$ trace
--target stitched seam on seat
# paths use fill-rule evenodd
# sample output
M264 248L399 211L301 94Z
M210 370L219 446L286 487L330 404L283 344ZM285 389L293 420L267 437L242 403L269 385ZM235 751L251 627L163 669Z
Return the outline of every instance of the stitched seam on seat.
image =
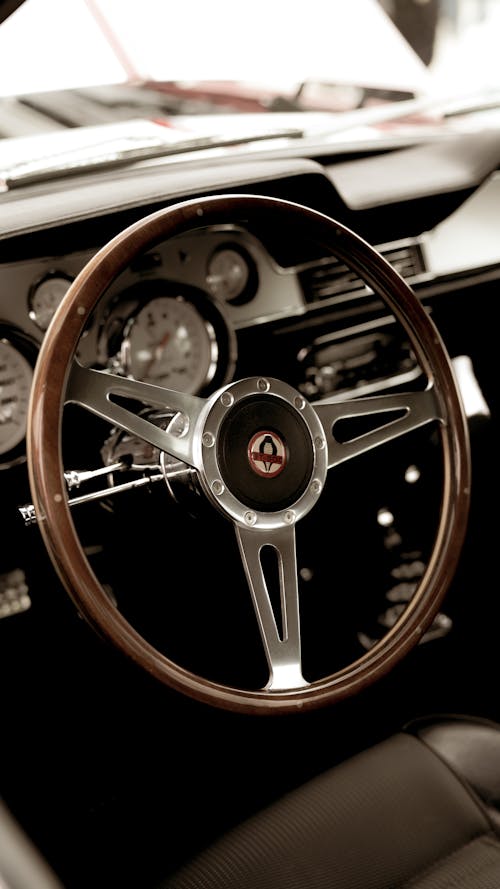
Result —
M498 835L496 827L489 814L485 803L480 796L470 784L444 757L422 738L418 735L418 740L441 762L445 765L450 772L460 783L472 801L479 810L486 823L487 832L491 832Z
M459 852L465 850L479 841L483 841L488 845L500 848L500 844L495 834L491 831L487 833L480 833L463 845L457 847L452 851L446 855L435 860L424 869L413 876L407 881L401 884L399 889L411 889L411 887L417 885L417 881L424 879L436 870L437 866L446 862Z

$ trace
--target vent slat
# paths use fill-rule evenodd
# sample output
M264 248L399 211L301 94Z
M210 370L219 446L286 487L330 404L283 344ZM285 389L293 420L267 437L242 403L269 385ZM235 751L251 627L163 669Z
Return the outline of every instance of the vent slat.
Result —
M315 266L310 267L300 273L300 278L307 303L319 302L343 295L347 295L365 291L368 287L359 276L345 265L333 258L328 260L323 260ZM411 244L400 247L391 247L386 250L381 250L382 254L401 276L405 278L410 278L423 272L422 258L417 244Z

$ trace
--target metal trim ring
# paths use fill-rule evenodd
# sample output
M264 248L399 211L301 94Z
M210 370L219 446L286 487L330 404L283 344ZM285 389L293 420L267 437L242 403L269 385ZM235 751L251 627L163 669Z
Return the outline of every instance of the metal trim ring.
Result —
M314 409L296 389L277 379L253 377L235 382L220 390L211 400L200 441L200 459L196 464L201 467L199 475L203 489L211 501L221 512L241 526L268 530L290 526L306 515L316 503L323 489L327 473L327 445L324 430ZM229 412L245 399L253 395L261 397L263 393L286 403L294 410L309 432L313 457L313 466L309 482L303 494L287 508L276 512L253 509L238 499L223 480L219 462L217 444L222 424Z

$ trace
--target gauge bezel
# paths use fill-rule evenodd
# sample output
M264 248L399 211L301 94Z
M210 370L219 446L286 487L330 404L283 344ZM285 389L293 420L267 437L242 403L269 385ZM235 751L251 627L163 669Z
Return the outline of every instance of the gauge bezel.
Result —
M46 282L55 279L67 280L69 288L74 279L70 274L55 268L46 272L32 283L29 289L27 298L28 314L30 319L42 333L45 333L53 317L52 315L47 325L41 324L37 317L37 313L33 306L34 297L41 286Z
M123 358L123 344L128 337L134 321L147 304L161 297L178 298L192 305L206 325L212 329L217 352L212 371L194 394L205 396L232 379L236 363L237 349L235 332L225 312L223 304L213 298L201 288L163 278L138 282L123 290L114 297L108 308L105 318L98 335L100 342L106 341L107 365L115 372L128 373ZM126 308L126 317L120 318L119 311L121 305Z
M141 381L165 386L165 374L156 379L148 374L138 374L134 372L134 366L138 352L137 336L141 340L144 336L142 317L148 312L150 306L157 315L159 303L173 305L177 308L169 311L180 311L184 314L185 320L177 319L179 323L193 331L194 326L198 327L197 338L203 338L204 342L198 344L201 352L198 356L198 361L184 364L184 370L189 369L189 377L193 377L191 371L197 376L201 374L194 386L191 378L190 384L181 390L189 394L196 394L206 388L212 382L217 366L219 354L217 339L212 324L204 318L191 301L187 300L182 296L163 295L152 298L142 305L137 313L130 318L125 328L120 352L121 362L125 373ZM172 388L178 390L179 386L169 380L168 385Z
M249 302L255 297L259 282L257 266L255 261L247 249L235 241L230 240L220 243L213 249L208 258L206 266L206 275L207 287L212 298L217 299L227 305L232 306L240 306ZM247 266L248 276L244 286L239 294L227 300L211 290L208 280L211 275L210 266L216 256L227 251L232 251L241 257Z
M38 350L37 345L34 340L17 327L10 325L0 324L0 342L6 343L22 355L34 371ZM12 468L12 467L26 462L26 437L24 435L20 442L12 448L0 455L0 471Z

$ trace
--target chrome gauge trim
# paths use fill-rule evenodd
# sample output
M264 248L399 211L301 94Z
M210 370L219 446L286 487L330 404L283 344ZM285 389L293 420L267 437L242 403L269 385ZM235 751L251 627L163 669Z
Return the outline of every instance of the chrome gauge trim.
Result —
M56 270L52 270L33 283L28 294L28 301L29 317L42 332L46 331L58 306L72 283L73 278L64 272Z
M33 363L30 359L27 348L23 348L23 340L18 341L15 332L11 335L0 337L0 468L9 468L14 465L25 461L26 457L24 447L29 398L33 376ZM15 430L9 434L9 424L15 425ZM3 434L3 429L7 430L7 438ZM3 455L10 455L5 460Z
M314 409L298 391L284 382L272 378L252 377L234 383L217 392L210 400L208 410L197 445L197 464L201 469L199 476L202 487L213 504L223 513L241 527L268 530L290 527L308 513L316 503L324 487L327 471L327 445L324 430ZM312 458L311 469L305 490L285 508L273 511L251 508L235 495L225 480L220 460L219 446L222 426L228 417L242 402L252 398L256 399L264 395L276 401L276 406L285 405L299 423L307 430Z
M157 384L175 388L190 394L209 394L232 379L236 365L237 345L235 330L228 317L227 307L199 287L163 278L149 278L125 288L116 288L97 313L85 339L81 339L77 355L82 365L93 366L97 353L99 365L116 374L144 382L149 377L141 372L140 362L134 362L133 356L135 331L141 318L145 320L149 305L153 308L161 306L161 300L175 300L177 306L184 306L188 322L184 327L198 330L198 336L206 345L203 359L198 364L204 366L204 372L198 372L197 358L183 356L191 363L192 379L184 386L182 378L157 380ZM155 347L153 341L152 353L158 350L159 360L151 370L157 378L163 362L168 364L166 351L162 358L161 353L163 347L161 332ZM170 329L171 343L175 344L175 334Z
M180 296L155 296L140 307L139 311L127 322L120 352L122 368L125 374L143 382L151 382L191 394L195 394L205 388L214 378L219 358L219 350L214 328L193 303ZM155 337L155 343L142 342L142 352L149 352L149 358L143 362L143 369L137 372L140 363L138 357L141 351L141 343L147 335L144 329L149 314ZM172 374L177 375L172 382L169 378ZM156 375L151 375L156 367ZM164 319L162 324L159 315Z
M246 248L236 241L227 240L221 243L213 249L208 258L206 274L206 286L213 297L232 306L239 306L251 301L255 296L259 284L259 280L256 263Z

